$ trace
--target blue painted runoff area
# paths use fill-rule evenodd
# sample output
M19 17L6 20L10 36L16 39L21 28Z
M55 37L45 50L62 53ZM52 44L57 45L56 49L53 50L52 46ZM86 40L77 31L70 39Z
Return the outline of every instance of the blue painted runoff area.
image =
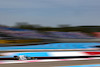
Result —
M50 44L39 45L25 46L19 46L5 47L0 47L0 51L9 50L14 50L27 49L83 49L94 48L96 48L92 46L95 46L100 45L100 43L52 43Z
M94 65L83 65L71 66L57 66L60 67L100 67L100 64L96 64Z
M45 52L29 52L25 53L19 53L13 54L17 56L24 55L28 57L49 57L50 56L49 53Z
M31 57L50 57L49 53L47 52L21 52L17 53L13 53L9 55L4 56L0 56L0 58L13 58L15 56L26 55L24 56Z

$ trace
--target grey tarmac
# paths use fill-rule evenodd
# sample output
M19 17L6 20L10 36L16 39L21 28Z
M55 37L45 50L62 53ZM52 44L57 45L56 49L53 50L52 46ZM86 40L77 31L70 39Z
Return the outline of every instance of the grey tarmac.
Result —
M0 64L0 67L51 67L64 66L70 66L79 65L83 65L96 64L100 64L100 60L82 60L80 61L64 61L50 62L38 62L28 63L24 63L10 64Z

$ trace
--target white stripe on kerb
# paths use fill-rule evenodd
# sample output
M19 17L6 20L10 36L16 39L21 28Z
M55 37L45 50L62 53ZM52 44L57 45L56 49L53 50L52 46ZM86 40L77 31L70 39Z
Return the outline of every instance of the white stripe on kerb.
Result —
M81 52L49 52L51 53L47 53L51 56L56 56L54 57L58 56L56 57L63 56L83 56L87 55Z

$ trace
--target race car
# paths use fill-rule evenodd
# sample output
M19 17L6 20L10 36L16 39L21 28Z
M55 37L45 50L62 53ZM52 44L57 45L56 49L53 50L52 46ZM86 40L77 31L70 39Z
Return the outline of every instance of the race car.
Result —
M15 52L5 53L1 53L0 56L0 60L5 58L8 59L6 58L10 59L8 58L15 60L31 60L44 59L53 59L66 58L78 58L83 57L81 58L94 57L100 57L100 51L58 51L60 52L55 51L53 52Z

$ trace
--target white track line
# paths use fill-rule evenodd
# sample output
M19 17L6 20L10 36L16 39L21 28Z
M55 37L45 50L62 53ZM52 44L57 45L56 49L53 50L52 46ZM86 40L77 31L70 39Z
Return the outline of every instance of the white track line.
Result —
M22 60L24 61L18 60L12 60L0 61L0 64L7 64L20 63L26 63L39 62L48 62L61 61L70 61L83 60L91 60L100 59L100 57L97 57L93 58L81 58L69 59L51 59L39 60Z

